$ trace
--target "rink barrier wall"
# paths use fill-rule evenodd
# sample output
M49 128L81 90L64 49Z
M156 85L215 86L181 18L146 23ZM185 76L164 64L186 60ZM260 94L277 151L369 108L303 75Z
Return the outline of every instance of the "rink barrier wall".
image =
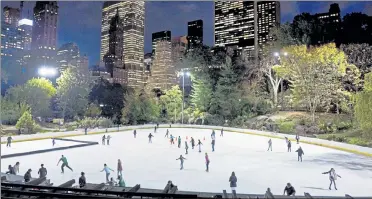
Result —
M238 128L217 126L197 125L191 125L173 124L171 128L178 128L201 129L207 129L220 131L223 127L224 131L254 135L268 137L278 139L283 139L286 137L292 141L295 141L295 135L277 133L261 131L250 129L242 129ZM352 153L365 156L372 157L372 148L364 147L343 143L334 142L334 141L323 140L315 138L301 137L299 142L338 150ZM37 134L30 135L29 138L26 138L17 140L18 136L14 136L14 142L21 142L41 140L45 139L58 138L70 137L81 136L85 135L85 132L69 131L71 132L56 132ZM154 129L155 124L151 125L125 126L118 128L116 127L105 130L99 129L94 129L86 134L91 135L110 133L116 133L135 130L136 129ZM170 128L169 125L164 125L159 125L159 128ZM0 144L6 144L6 136ZM31 137L34 135L44 135L46 136L35 137Z

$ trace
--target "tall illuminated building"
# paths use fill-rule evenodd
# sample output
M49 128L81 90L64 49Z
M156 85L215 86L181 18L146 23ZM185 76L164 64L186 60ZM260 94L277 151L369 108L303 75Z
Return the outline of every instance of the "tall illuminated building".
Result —
M18 26L18 22L20 19L20 9L16 8L12 8L12 7L5 6L3 9L3 15L5 24L6 23L14 26Z
M214 32L215 40L214 42L216 47L232 47L238 50L245 50L248 54L252 56L255 49L255 37L258 41L258 45L262 45L269 40L268 34L271 27L275 26L275 24L280 22L280 6L278 1L261 1L257 2L257 8L255 12L253 1L215 1L215 11L214 22L215 27ZM255 25L258 26L257 35L255 33ZM256 18L254 13L257 13ZM257 24L254 24L256 20Z
M110 21L116 14L117 10L118 10L119 15L123 20L124 29L123 34L123 58L124 68L127 72L126 79L126 85L130 87L143 87L145 82L145 75L144 77L145 70L143 62L144 56L144 33L145 1L108 1L103 3L102 16L101 35L101 39L100 60L103 61L103 57L105 56L109 49L109 35Z
M194 20L196 21L192 21L188 22L188 33L187 37L188 41L188 49L192 49L201 46L203 43L203 21L201 20Z
M37 1L34 8L34 25L32 31L32 58L35 62L34 65L36 71L38 67L45 65L51 67L56 67L56 55L57 33L58 7L56 1Z
M80 57L80 53L79 48L76 43L65 43L58 49L57 54L57 62L59 70L62 71L68 68L69 67L77 67Z
M152 52L153 56L155 55L156 51L156 45L158 41L169 41L170 43L171 39L171 31L167 30L165 31L163 31L152 33Z
M29 19L25 18L24 18L20 20L19 20L18 24L18 28L22 31L22 42L25 50L31 50L32 38L32 33L33 21Z

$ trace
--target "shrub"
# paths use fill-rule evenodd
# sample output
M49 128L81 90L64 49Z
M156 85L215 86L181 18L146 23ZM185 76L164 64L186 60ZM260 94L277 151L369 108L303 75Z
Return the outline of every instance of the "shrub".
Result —
M352 127L352 123L351 122L347 122L343 121L339 123L336 125L336 128L339 130L344 130L348 129Z
M284 121L282 120L277 123L279 130L280 133L287 133L291 134L295 133L295 129L296 123L293 121Z
M224 125L225 122L223 116L219 115L208 115L210 114L206 115L205 120L205 124L208 125L220 125L220 126Z
M273 105L272 102L269 100L262 100L258 102L256 109L257 114L260 115L264 115L269 113L272 112L273 108L272 109Z
M347 141L347 143L361 146L369 146L369 144L365 139L359 138L348 138Z
M105 118L100 118L99 121L99 126L100 126L107 129L107 128L111 128L109 127L113 126L113 123L111 119Z
M27 111L25 111L19 119L16 124L16 128L19 129L24 130L23 132L27 134L31 134L40 131L40 128L35 122L32 118L32 116L29 110Z

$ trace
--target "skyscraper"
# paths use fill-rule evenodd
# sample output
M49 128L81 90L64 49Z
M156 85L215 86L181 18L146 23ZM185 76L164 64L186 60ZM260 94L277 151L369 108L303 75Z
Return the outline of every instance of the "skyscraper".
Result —
M108 52L109 48L109 30L111 17L115 16L118 8L119 15L123 20L124 29L123 34L123 57L124 67L127 73L126 81L127 81L126 85L130 87L143 87L144 83L144 66L143 62L144 56L144 11L145 13L144 1L108 1L103 4L102 16L101 37L101 43L100 60L103 60L104 55Z
M257 23L258 28L257 35L255 35L255 16L254 1L216 1L215 4L215 47L233 47L239 50L245 50L251 56L253 56L255 48L255 36L257 36L259 44L264 44L269 39L268 36L269 29L279 22L280 18L280 11L279 2L266 2L262 1L257 3Z
M166 41L170 42L171 40L171 31L167 30L165 31L163 31L152 33L152 52L153 56L155 55L156 47L158 45L156 45L158 41Z
M58 49L56 58L58 67L60 71L62 71L66 69L68 67L77 67L78 65L78 61L80 58L80 53L79 48L76 43L68 43L64 44Z
M188 33L187 37L188 41L188 49L192 49L199 46L203 44L203 21L201 20L198 20L194 21L188 22Z
M329 12L315 14L314 16L324 24L324 29L321 40L318 41L319 44L324 43L334 42L339 34L340 29L341 31L341 15L339 5L336 3L334 3L330 5Z
M58 7L56 1L37 1L34 8L34 25L32 31L32 57L34 61L35 59L34 67L39 67L45 65L51 67L56 67L56 47L57 31Z
M6 23L14 26L18 26L18 22L20 19L20 9L16 8L13 8L6 6L3 8L4 22Z
M151 71L151 75L146 86L148 90L156 89L165 90L169 89L174 85L176 84L176 75L174 65L172 64L171 53L171 43L167 41L158 41L156 44L156 52L152 65Z
M177 36L179 37L174 37L171 39L172 49L172 60L174 64L175 64L181 60L183 56L186 52L188 45L188 43L187 36Z
M21 28L22 34L22 41L24 49L28 51L31 50L32 37L32 33L33 21L29 19L26 18L19 20L18 26L20 30Z

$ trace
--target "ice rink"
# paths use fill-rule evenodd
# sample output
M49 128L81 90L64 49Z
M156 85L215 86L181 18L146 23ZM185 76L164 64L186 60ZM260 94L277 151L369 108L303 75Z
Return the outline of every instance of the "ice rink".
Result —
M177 137L181 136L182 144L181 148L170 144L169 139L164 138L166 129L162 128L156 133L151 130L137 130L137 138L133 138L133 132L110 133L111 137L110 146L98 145L20 157L3 159L1 163L1 171L5 172L9 164L14 165L16 161L20 161L20 175L24 174L29 167L33 170L32 176L37 178L37 172L42 162L48 170L48 176L54 184L58 185L71 179L78 180L81 171L85 171L87 183L101 183L105 181L105 173L101 171L104 163L116 171L110 175L116 178L117 160L121 159L123 166L123 177L128 187L139 183L144 188L164 189L167 181L171 180L178 186L179 190L186 191L217 192L221 193L223 189L230 191L228 178L234 170L238 179L237 186L237 193L263 194L269 186L273 194L282 195L285 184L289 182L295 187L298 196L308 191L312 196L322 195L327 196L343 196L347 194L354 196L372 196L372 158L362 156L313 145L292 143L292 152L287 152L285 140L273 139L273 151L267 152L269 138L265 137L230 132L224 131L224 137L220 137L220 132L216 130L216 139L215 152L212 152L211 143L211 130L193 129L182 129L170 128L170 133ZM44 145L51 146L51 140L14 143L11 147L22 151L33 150ZM338 190L328 190L329 182L329 176L321 173L329 171L331 167L335 168L337 173L343 177L336 180ZM60 166L55 166L62 154L66 156L70 166L74 169L73 173L65 167L65 173L61 174ZM96 135L74 137L70 139L101 142L102 134ZM192 151L190 143L190 137L194 137L195 141L200 139L203 144L201 154L196 148ZM303 162L298 162L296 150L300 144L304 151ZM209 153L210 163L210 172L205 172L205 152ZM184 170L180 170L180 163L177 159L181 154L185 157ZM189 154L185 155L184 142L188 136ZM152 143L148 143L148 135L151 131L154 135ZM10 150L1 145L2 150Z

